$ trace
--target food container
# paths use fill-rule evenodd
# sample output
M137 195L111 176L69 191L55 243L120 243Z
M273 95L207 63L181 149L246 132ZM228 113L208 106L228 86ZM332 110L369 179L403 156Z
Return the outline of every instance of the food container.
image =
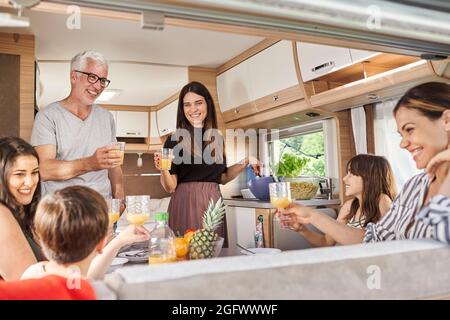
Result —
M303 177L302 176L295 178L283 178L283 181L290 182L291 194L292 199L301 200L308 200L315 197L320 185L319 186L320 178L318 177L311 177L305 176Z

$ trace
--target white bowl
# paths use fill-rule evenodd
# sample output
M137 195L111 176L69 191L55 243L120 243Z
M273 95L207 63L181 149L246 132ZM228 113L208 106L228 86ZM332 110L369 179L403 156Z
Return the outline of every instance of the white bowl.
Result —
M279 249L275 248L247 248L248 250L253 252L253 254L244 250L242 250L239 252L245 255L265 254L275 254L283 252Z
M242 195L244 199L256 199L256 198L252 193L250 190L251 189L242 189L240 190Z

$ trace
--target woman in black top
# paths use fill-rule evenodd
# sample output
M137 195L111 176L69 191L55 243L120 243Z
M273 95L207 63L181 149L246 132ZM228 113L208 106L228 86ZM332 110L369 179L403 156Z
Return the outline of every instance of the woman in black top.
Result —
M166 140L164 147L173 149L174 157L171 169L161 171L161 184L167 192L172 193L169 208L169 225L175 233L183 234L187 229L202 229L202 217L210 200L216 201L221 197L219 184L225 184L235 178L250 162L249 157L236 164L227 168L224 152L223 137L217 129L217 119L213 100L210 93L204 85L198 82L190 82L180 91L177 115L177 132ZM224 221L218 231L219 235L226 239L226 222ZM160 171L160 154L155 153L155 165ZM257 174L259 167L255 159L253 167Z

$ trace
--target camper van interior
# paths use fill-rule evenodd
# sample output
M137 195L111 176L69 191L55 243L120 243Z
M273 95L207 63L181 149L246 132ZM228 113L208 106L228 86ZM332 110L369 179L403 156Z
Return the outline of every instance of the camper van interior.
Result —
M277 214L274 205L254 181L269 177L289 183L292 200L299 205L319 211L335 220L341 208L351 197L345 191L349 160L360 154L382 155L390 163L398 191L412 177L420 172L409 152L399 147L401 141L393 111L398 100L408 89L426 82L450 83L450 10L447 3L419 1L410 6L394 1L377 1L371 6L365 1L335 1L336 8L324 0L311 5L304 1L18 1L0 0L0 136L19 136L29 142L36 114L52 103L66 98L71 90L70 61L79 52L90 50L102 53L109 62L108 78L110 82L95 103L109 111L114 118L117 140L125 142L125 155L122 167L125 196L150 195L152 212L167 211L171 195L160 182L161 171L155 165L154 156L177 129L180 90L191 81L203 82L214 99L218 128L223 132L227 165L234 165L250 155L259 160L261 178L256 178L249 167L219 189L226 206L227 248L223 248L218 258L151 266L130 260L124 265L112 267L104 280L93 282L98 299L282 299L329 298L408 299L450 297L450 273L444 264L430 264L438 258L450 262L450 250L447 245L436 241L411 240L317 248L296 231L284 227ZM281 254L244 255L240 249L281 249ZM378 271L382 274L381 287L371 288L368 279ZM128 224L124 214L118 223L117 233ZM178 288L191 287L189 293ZM313 188L305 193L304 185ZM152 218L148 228L155 225Z

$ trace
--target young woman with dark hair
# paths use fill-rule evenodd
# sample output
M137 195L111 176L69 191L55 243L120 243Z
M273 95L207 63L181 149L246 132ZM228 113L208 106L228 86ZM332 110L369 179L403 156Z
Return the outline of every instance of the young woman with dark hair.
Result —
M4 244L0 248L0 277L6 280L12 280L19 279L23 272L36 261L45 259L33 237L33 220L36 207L40 199L39 168L39 158L33 147L23 140L17 137L0 138L0 243Z
M337 220L331 218L311 208L297 205L293 205L279 213L281 221L290 228L295 230L315 247L331 246L337 244L350 244L361 243L364 236L366 225L378 222L388 210L396 194L395 182L391 167L385 157L365 154L361 154L350 159L347 165L347 174L343 179L343 185L345 189L345 195L353 198L345 202L340 211ZM303 226L307 224L311 224L324 233L322 234L312 231Z
M203 84L194 81L187 84L180 91L177 115L177 132L166 140L164 147L174 150L175 156L171 170L160 170L160 154L155 153L155 165L161 172L161 184L167 192L172 193L168 211L170 215L169 220L170 227L177 233L183 234L187 229L197 229L202 228L202 217L210 200L217 201L221 196L218 184L225 184L235 178L251 162L249 157L227 168L224 146L223 137L218 130L214 101L209 91ZM226 239L226 224L224 221L219 230L219 235ZM255 172L259 170L256 159L251 160Z

